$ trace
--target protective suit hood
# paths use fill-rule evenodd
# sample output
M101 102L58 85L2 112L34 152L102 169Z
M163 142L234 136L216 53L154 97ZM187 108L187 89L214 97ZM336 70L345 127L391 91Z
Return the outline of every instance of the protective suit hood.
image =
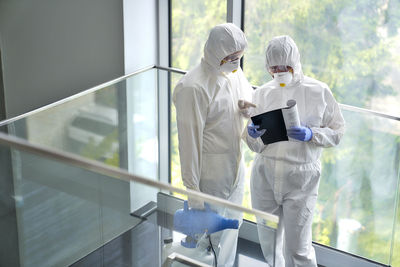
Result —
M222 59L229 55L233 53L241 50L245 50L247 46L247 40L244 34L240 28L231 23L226 23L215 26L210 33L207 41L204 48L204 61L210 65L217 70L220 70L220 63Z
M265 66L268 72L271 66L284 65L289 66L293 68L293 79L291 84L295 84L299 82L303 81L304 77L300 61L300 54L297 46L293 40L290 36L284 35L286 36L278 36L269 41L266 51L266 55Z

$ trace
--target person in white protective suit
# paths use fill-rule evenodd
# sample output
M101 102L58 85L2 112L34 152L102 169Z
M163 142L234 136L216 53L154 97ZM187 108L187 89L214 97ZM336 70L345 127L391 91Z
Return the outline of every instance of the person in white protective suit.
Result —
M242 205L244 183L244 163L242 158L241 135L244 127L243 118L247 115L253 90L244 75L239 65L241 57L247 45L247 41L243 32L233 24L228 23L215 26L211 31L204 48L204 56L199 64L192 69L178 82L173 94L173 100L176 110L181 170L183 182L186 188L202 192L231 201L237 204ZM225 230L211 235L213 245L217 250L218 266L232 266L235 260L238 230ZM215 208L222 216L242 220L242 215L226 210ZM194 199L189 199L189 204L191 208L203 209L205 204ZM242 105L237 105L240 99Z
M328 86L324 83L303 75L300 60L300 54L294 41L288 36L279 36L272 39L268 44L266 51L266 68L273 77L273 80L256 89L253 95L253 103L258 106L250 112L254 115L285 107L288 100L295 99L297 105L301 126L288 129L288 136L297 140L280 142L264 145L260 137L266 130L260 130L249 120L247 130L243 132L243 137L251 150L257 152L252 168L251 181L251 196L253 208L274 214L281 218L278 226L275 259L275 266L285 266L289 267L300 266L317 266L315 252L312 246L312 223L314 208L316 203L321 169L320 157L323 148L338 145L344 133L345 123L339 107ZM273 265L273 251L271 239L263 229L258 227L259 237L264 256L269 264Z

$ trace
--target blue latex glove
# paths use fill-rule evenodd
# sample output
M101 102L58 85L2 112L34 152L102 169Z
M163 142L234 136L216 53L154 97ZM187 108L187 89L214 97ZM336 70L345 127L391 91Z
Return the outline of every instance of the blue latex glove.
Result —
M289 129L287 131L288 136L295 139L306 142L312 139L313 134L311 129L307 127L299 126L301 127L292 127Z
M257 129L261 126L257 125L254 125L252 121L247 127L248 135L252 137L253 138L257 138L261 136L265 133L266 129L263 129L259 131Z
M180 243L184 246L190 248L196 247L196 235L202 235L205 233L210 234L226 229L238 229L239 224L238 220L234 219L229 219L222 216L210 209L209 205L205 202L205 210L189 209L187 201L184 201L184 209L180 209L175 212L174 217L174 230L178 231L187 235L190 236L189 241L187 240Z

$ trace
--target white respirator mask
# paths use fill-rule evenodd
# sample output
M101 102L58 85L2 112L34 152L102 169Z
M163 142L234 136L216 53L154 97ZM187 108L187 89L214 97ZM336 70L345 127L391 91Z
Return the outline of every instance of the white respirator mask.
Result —
M232 61L228 61L224 63L224 64L220 66L220 70L223 72L228 73L232 72L234 73L239 68L240 60L241 59L239 59Z
M273 77L274 82L278 84L280 87L284 87L288 85L292 81L293 77L293 74L290 72L278 72L273 74L274 79Z

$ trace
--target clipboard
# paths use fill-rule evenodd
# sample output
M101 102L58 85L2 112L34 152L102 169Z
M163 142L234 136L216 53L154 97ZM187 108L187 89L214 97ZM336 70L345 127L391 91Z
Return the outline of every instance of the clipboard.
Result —
M259 130L265 129L267 131L261 136L262 142L266 145L277 142L284 141L297 141L287 136L287 129L295 126L300 127L300 121L296 102L293 98L287 101L287 107L282 108L270 111L251 117L251 119L254 125L259 125Z
M251 117L251 119L254 125L258 125L260 126L258 130L264 129L267 131L260 137L265 145L277 142L284 141L288 141L289 139L287 133L285 121L282 113L282 109L278 109L267 112Z

